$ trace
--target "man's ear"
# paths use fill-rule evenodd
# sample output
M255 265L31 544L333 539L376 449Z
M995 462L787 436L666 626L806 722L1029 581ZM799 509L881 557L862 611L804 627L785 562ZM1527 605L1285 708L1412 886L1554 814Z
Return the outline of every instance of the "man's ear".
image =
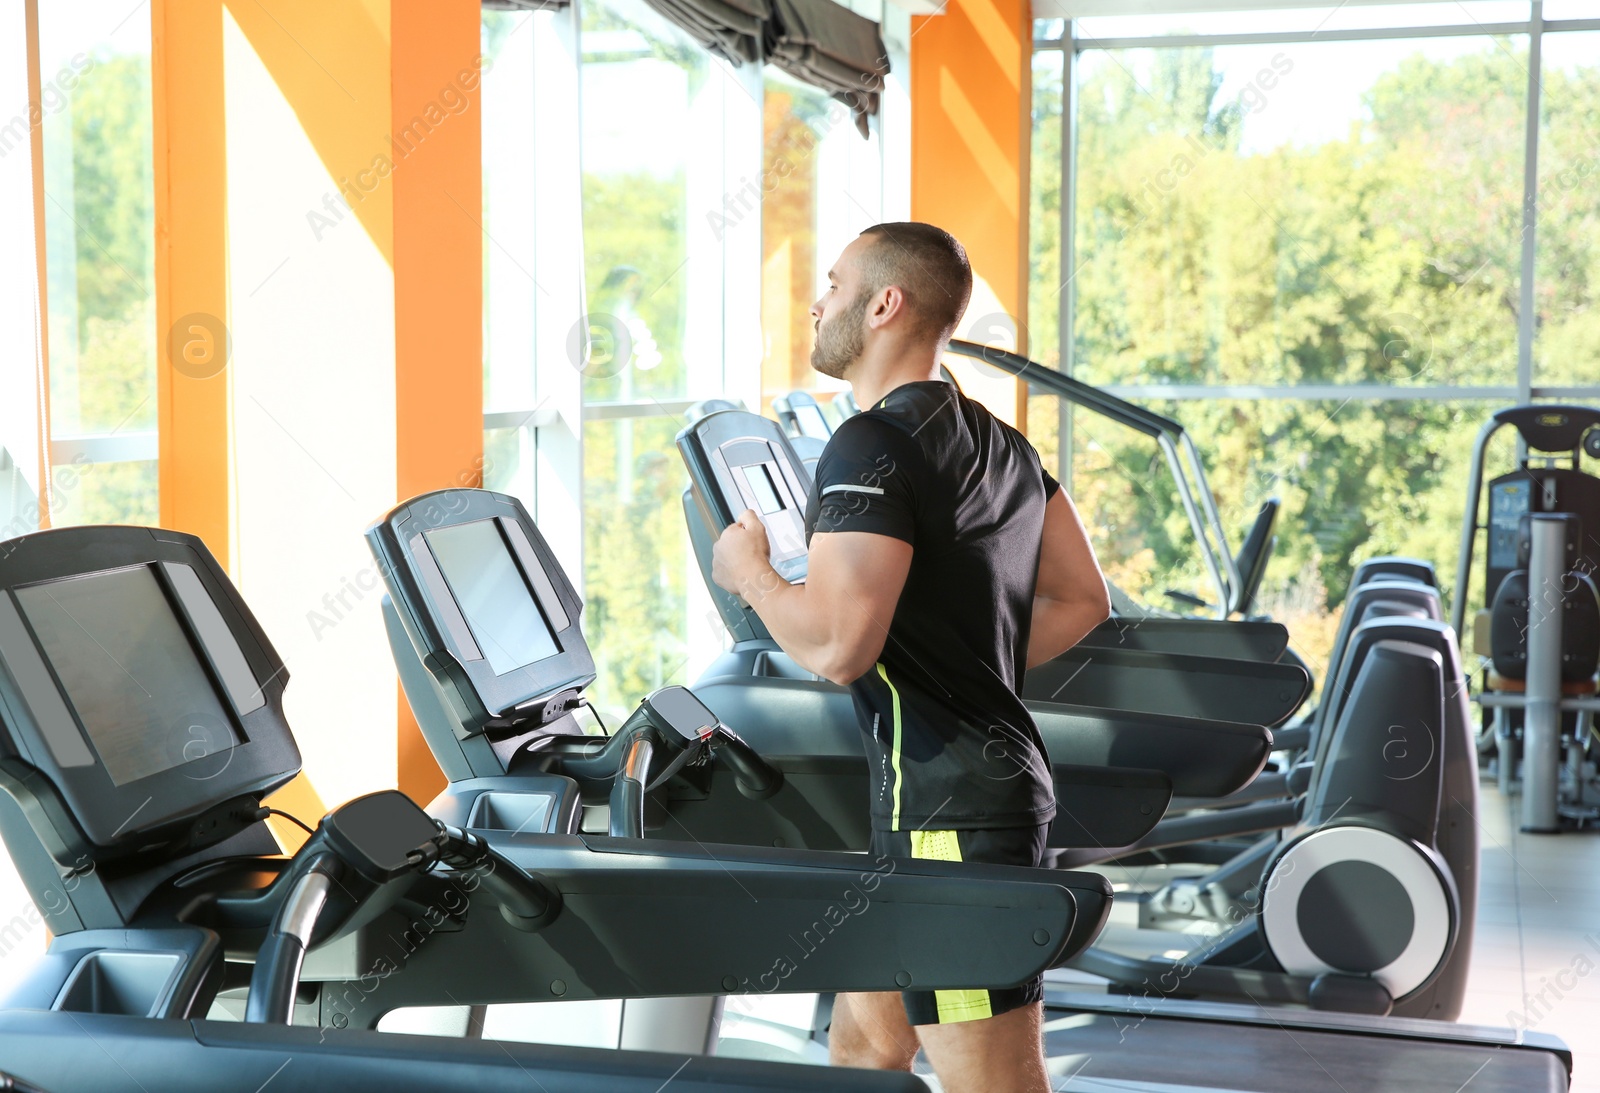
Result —
M872 327L879 327L885 325L904 311L906 304L905 295L899 286L891 284L879 291L873 306L869 312L869 322Z

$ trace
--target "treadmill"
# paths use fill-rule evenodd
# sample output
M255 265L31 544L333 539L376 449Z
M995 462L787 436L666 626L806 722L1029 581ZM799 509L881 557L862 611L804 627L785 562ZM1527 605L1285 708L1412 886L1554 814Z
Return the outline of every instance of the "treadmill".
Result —
M396 790L370 794L330 811L299 851L286 859L265 824L264 798L299 772L300 757L284 717L285 667L214 557L192 535L138 527L70 527L10 540L0 574L0 831L52 935L49 950L0 1007L0 1088L92 1093L235 1089L397 1091L540 1089L557 1093L811 1089L817 1072L793 1065L673 1054L582 1050L376 1033L377 1018L399 1007L743 991L930 988L1027 979L1094 935L1110 895L1101 878L959 864L870 861L839 855L602 838L580 834L575 780L532 770L496 790L449 797L463 823L429 815ZM549 627L511 648L549 651L547 669L583 672L587 651ZM693 748L709 727L666 697L640 717ZM490 581L458 586L472 629L518 570L489 567ZM839 1089L905 1091L923 1088L910 1076L839 1070L829 1076ZM481 531L439 538L440 574L460 582L460 560L485 542ZM907 942L967 930L992 941L940 948ZM230 995L242 1002L244 1022L222 1020ZM543 589L525 582L522 595L541 607ZM759 776L756 756L740 771Z
M1557 1040L1502 1030L1464 1030L1437 1022L1385 1020L1232 1005L1206 1005L1148 997L1067 993L1048 988L1046 1046L1059 1089L1159 1093L1179 1091L1282 1090L1292 1072L1295 1087L1318 1093L1364 1089L1417 1089L1453 1093L1477 1069L1484 1089L1558 1090L1566 1087L1570 1059ZM403 681L427 737L453 781L435 808L476 809L475 799L505 791L512 800L520 778L534 777L552 744L493 715L450 645L451 614L437 606L479 601L453 584L429 594L409 581L417 560L392 553L398 543L428 544L427 532L488 522L525 574L543 567L558 602L541 610L569 623L560 638L563 648L573 648L579 604L531 525L515 500L478 491L453 491L416 498L370 531L394 596L386 609ZM669 791L670 779L654 790L645 805L628 793L594 796L587 808L594 823L635 823L657 838L677 830L675 816L693 814L698 802L693 790ZM798 807L771 787L716 780L737 774L713 770L707 793L743 798L780 812ZM633 769L635 785L655 780L670 758L659 756ZM668 706L659 692L645 702L643 718L629 720L637 730ZM573 695L542 707L565 706L545 724L557 725L573 713ZM805 773L775 760L787 784ZM621 820L604 812L600 800L628 809ZM562 694L562 676L553 673L546 693ZM512 543L521 526L531 555ZM768 981L743 992L759 1000ZM969 943L983 934L971 928L960 935ZM536 602L544 579L531 577ZM780 991L799 990L786 979L776 985ZM1308 1052L1319 1066L1297 1063ZM559 737L554 744L574 749L572 741ZM728 838L707 828L707 838ZM713 735L723 726L702 726Z

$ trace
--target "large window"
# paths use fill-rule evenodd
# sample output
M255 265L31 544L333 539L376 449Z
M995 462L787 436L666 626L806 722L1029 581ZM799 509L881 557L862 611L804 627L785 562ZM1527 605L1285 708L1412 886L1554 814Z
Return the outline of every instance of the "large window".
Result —
M585 320L572 334L570 363L582 373L585 627L597 664L596 702L619 715L656 686L685 681L697 665L694 644L716 625L688 544L681 501L685 478L673 441L691 402L727 395L741 399L757 359L755 281L759 224L756 218L736 216L738 186L759 170L759 76L751 67L737 70L700 48L639 0L598 0L582 6L582 201Z
M880 0L859 0L854 10L881 20L893 68L868 139L861 139L846 107L814 88L757 65L733 66L698 46L642 0L577 0L571 8L484 13L483 145L485 486L521 496L585 596L584 627L597 663L596 701L608 718L623 715L653 687L695 679L728 642L688 544L681 497L687 482L674 441L689 408L707 398L727 398L760 409L776 394L820 383L810 368L810 303L820 294L828 265L855 233L878 220L906 218L909 200L908 51L910 16Z
M909 151L891 143L903 108L899 88L906 80L908 31L901 13L891 5L865 0L852 8L881 23L892 71L867 139L861 138L848 108L817 88L798 82L774 67L764 72L762 174L743 201L752 210L759 204L761 236L762 408L769 408L773 398L797 389L812 391L823 403L848 385L816 373L809 365L814 333L809 308L826 289L828 269L846 245L863 229L880 221L905 219L891 157Z
M1548 386L1594 384L1600 376L1600 31L1545 35L1543 50L1536 273L1534 283L1537 321L1534 357L1534 382Z
M1277 547L1257 607L1289 623L1300 652L1315 664L1325 653L1354 559L1393 552L1431 559L1447 586L1453 579L1471 441L1491 410L1560 385L1597 384L1593 279L1600 272L1592 139L1600 107L1597 37L1557 25L1542 34L1543 69L1530 81L1534 28L1526 3L1466 3L1040 22L1036 27L1032 355L1178 420L1197 440L1234 549L1266 497L1282 500ZM1130 593L1157 607L1175 607L1169 589L1212 597L1186 517L1152 443L1034 393L1029 432L1072 479L1109 573ZM1542 91L1537 271L1524 250L1524 165L1532 148L1526 124L1530 86ZM1069 238L1061 238L1062 193L1071 192ZM1531 276L1536 314L1524 314L1524 280ZM1077 138L1063 156L1063 116ZM1525 344L1537 328L1537 355L1531 368Z
M155 362L154 202L150 68L151 30L149 11L112 0L91 0L77 5L41 4L38 17L43 110L44 179L52 461L55 465L52 516L55 523L158 523L155 428L157 417Z

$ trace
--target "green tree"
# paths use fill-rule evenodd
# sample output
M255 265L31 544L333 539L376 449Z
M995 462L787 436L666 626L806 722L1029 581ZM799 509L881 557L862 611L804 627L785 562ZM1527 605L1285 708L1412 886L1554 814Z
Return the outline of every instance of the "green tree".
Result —
M1376 383L1397 386L1511 382L1516 359L1525 53L1502 40L1449 62L1413 55L1377 81L1346 138L1252 154L1241 152L1242 106L1219 97L1222 80L1208 49L1180 48L1108 55L1087 66L1079 88L1074 347L1077 374L1095 383L1261 385ZM1447 584L1452 575L1472 436L1492 407L1479 402L1176 402L1151 407L1179 419L1198 440L1236 542L1265 496L1283 500L1278 543L1263 599L1286 610L1313 657L1326 638L1354 559L1403 552L1434 560ZM1155 603L1169 587L1208 592L1186 520L1150 441L1080 412L1074 416L1074 487L1113 579ZM1596 187L1575 184L1581 166L1593 159L1600 86L1595 69L1546 73L1546 135L1567 175L1547 172L1540 196L1542 258L1560 273L1540 285L1541 344L1589 367L1600 340L1592 294L1600 261ZM1036 67L1032 344L1035 357L1051 357L1058 271L1051 267L1059 221L1059 78ZM1055 401L1035 396L1030 407L1030 435L1051 456L1059 444Z

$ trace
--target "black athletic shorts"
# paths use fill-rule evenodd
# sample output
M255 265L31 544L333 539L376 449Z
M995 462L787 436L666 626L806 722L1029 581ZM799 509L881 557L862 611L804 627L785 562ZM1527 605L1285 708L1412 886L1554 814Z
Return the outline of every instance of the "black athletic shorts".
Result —
M1019 828L922 831L872 831L870 847L872 855L906 859L949 861L1039 867L1046 847L1049 824ZM1041 1000L1043 995L1042 975L1016 986L998 989L903 991L902 998L910 1025L952 1024L997 1016Z

